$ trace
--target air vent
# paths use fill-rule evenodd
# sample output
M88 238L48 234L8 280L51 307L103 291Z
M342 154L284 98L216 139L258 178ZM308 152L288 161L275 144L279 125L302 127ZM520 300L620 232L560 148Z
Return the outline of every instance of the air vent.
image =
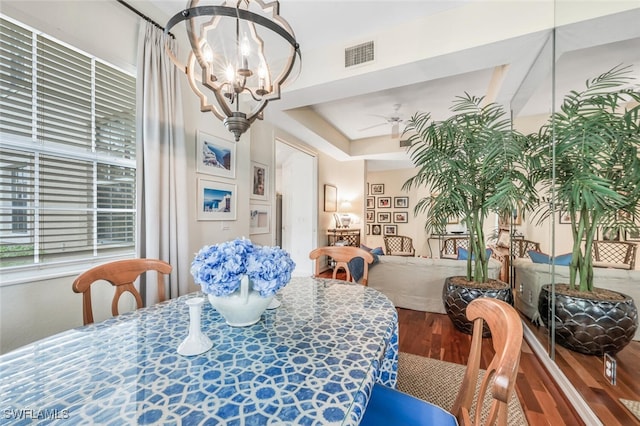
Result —
M370 41L351 47L345 48L345 68L373 61L374 59L374 41Z
M399 146L402 147L410 147L411 145L411 141L407 139L408 140L400 140L399 142Z

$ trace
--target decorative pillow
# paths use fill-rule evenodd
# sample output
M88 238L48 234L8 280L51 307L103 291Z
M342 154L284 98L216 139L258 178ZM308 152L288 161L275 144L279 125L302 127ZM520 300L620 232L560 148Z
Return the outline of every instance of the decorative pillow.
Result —
M468 258L468 250L464 248L460 247L458 249L458 255L457 260L467 260ZM493 252L491 248L487 248L486 251L487 257L490 257L492 253ZM473 257L472 260L474 260Z
M501 230L499 233L497 242L496 244L498 247L509 248L510 244L510 233L507 231Z
M380 256L384 255L384 251L381 246L376 248L372 249L371 248L370 252L373 256L374 254L374 261L373 263L377 262L378 258L377 260L376 255Z
M571 262L572 257L572 253L568 253L561 255L559 255L554 258L548 255L534 250L531 250L527 252L533 263L537 263L550 264L553 262L557 265L562 266L569 266Z

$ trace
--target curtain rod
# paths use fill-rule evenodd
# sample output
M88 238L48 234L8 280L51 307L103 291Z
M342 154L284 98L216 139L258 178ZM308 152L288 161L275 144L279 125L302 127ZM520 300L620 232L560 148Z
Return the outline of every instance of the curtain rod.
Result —
M130 10L139 16L152 24L163 31L165 30L165 28L149 17L145 15L135 8L123 0L116 0L116 1ZM175 36L170 32L168 33L171 38L175 39Z

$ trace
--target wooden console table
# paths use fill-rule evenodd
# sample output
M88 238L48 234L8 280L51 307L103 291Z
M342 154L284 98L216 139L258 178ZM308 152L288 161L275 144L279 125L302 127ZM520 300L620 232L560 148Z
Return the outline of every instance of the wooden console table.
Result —
M360 229L341 228L343 229L331 229L327 230L328 245L331 246L336 245L336 243L343 241L343 245L353 246L356 247L360 247Z

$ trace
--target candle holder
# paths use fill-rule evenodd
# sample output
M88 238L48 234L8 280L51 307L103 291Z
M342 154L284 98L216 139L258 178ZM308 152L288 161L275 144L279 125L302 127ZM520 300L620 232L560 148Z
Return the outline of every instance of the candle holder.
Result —
M182 355L189 356L197 355L208 351L213 345L212 341L201 331L201 320L202 306L206 300L201 297L189 298L185 303L189 306L189 315L190 319L189 330L189 334L179 346L177 352Z

